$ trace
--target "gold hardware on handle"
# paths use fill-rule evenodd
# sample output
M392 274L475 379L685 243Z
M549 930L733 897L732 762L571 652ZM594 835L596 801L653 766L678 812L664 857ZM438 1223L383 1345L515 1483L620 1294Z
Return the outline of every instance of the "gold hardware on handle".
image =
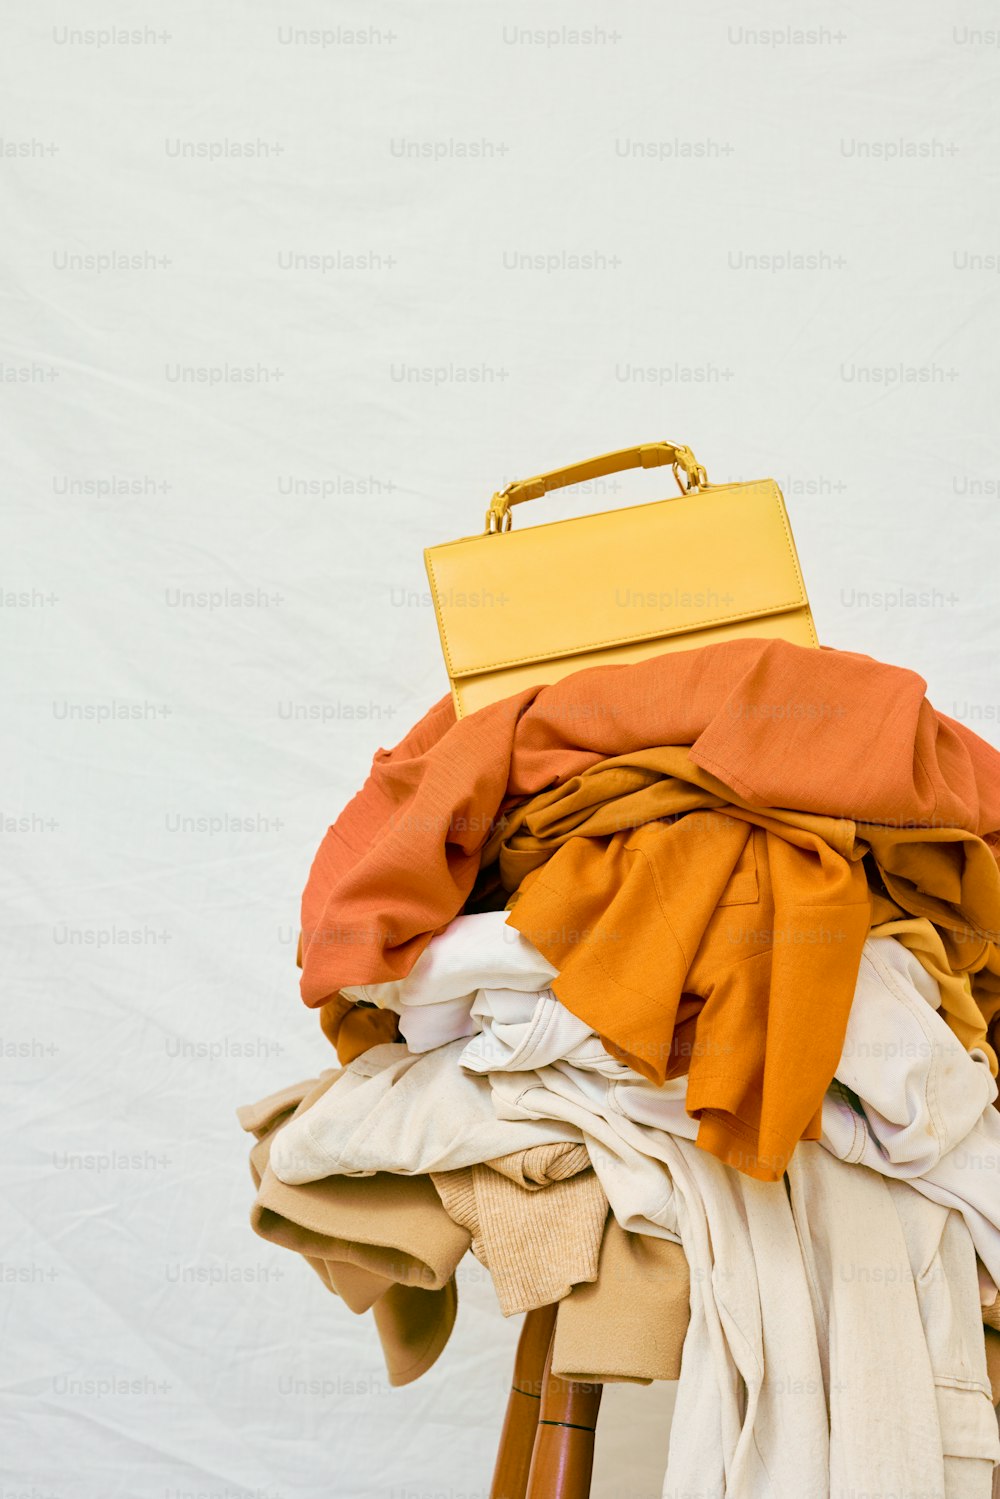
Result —
M684 466L679 459L672 464L672 470L679 489L682 495L692 493L708 486L707 474L703 466L698 463L688 449L692 461L690 466ZM681 476L682 472L684 476L683 482Z
M505 491L495 494L486 512L485 521L485 534L498 534L503 531L510 531L512 527L512 515L509 507L505 501Z

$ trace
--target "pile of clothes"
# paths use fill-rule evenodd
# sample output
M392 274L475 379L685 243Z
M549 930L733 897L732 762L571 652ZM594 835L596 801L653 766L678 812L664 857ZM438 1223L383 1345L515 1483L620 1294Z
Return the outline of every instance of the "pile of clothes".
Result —
M918 674L851 653L745 638L623 666L588 669L456 719L450 697L433 708L392 751L378 750L367 782L326 833L302 903L302 996L319 1014L340 1066L239 1112L254 1136L255 1230L303 1255L353 1311L372 1309L393 1383L415 1379L439 1357L455 1320L455 1267L469 1248L488 1270L506 1315L558 1301L551 1367L566 1379L679 1380L664 1494L829 1496L878 1491L987 1499L1000 1450L1000 1114L995 1106L1000 1026L1000 752L931 707Z

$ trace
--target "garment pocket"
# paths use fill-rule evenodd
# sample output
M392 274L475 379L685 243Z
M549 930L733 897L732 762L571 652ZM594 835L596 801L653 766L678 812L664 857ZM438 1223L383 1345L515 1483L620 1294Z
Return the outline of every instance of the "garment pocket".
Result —
M993 1462L1000 1462L1000 1441L996 1411L992 1405L989 1396L979 1389L959 1389L938 1384L936 1390L943 1455L947 1457L984 1459Z

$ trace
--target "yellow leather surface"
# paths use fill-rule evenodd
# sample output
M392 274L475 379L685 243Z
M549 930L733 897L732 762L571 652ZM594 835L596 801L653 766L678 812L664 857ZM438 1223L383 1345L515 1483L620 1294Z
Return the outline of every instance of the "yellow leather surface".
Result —
M459 716L534 683L554 681L585 666L635 660L671 649L686 649L741 634L785 637L810 646L818 644L781 493L772 479L743 484L713 486L675 498L513 531L486 534L426 549L425 559L449 676Z
M451 685L457 716L463 717L490 703L532 686L553 683L576 671L595 666L630 664L658 654L691 649L744 635L766 638L781 638L805 646L818 646L810 610L806 607L800 610L711 628L699 632L641 641L547 661L527 663L493 673L485 673L455 680Z

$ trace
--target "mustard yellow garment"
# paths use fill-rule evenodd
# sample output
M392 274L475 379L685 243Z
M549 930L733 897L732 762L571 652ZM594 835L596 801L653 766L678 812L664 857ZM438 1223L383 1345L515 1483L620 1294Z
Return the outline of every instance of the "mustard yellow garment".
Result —
M941 934L927 917L906 916L901 913L897 916L878 919L874 913L871 936L888 936L896 938L919 962L940 987L942 1001L942 1011L950 1027L967 1049L980 1048L988 1050L985 1021L973 997L971 979L967 972L954 972Z

